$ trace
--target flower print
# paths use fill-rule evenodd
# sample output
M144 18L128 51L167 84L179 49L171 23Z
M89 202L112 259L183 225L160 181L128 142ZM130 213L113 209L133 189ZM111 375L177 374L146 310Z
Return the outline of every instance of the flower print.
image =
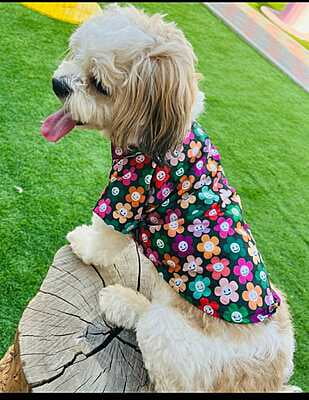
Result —
M203 272L203 268L200 266L202 263L202 259L199 257L195 257L191 255L187 256L187 258L188 262L184 264L183 269L184 272L188 271L188 274L193 277L197 276L196 275L196 274L200 274Z
M266 319L270 317L270 316L266 310L262 308L257 308L254 314L250 317L251 322L255 323L262 322Z
M218 192L223 186L222 180L222 176L221 172L218 172L216 176L214 178L212 188L213 191Z
M264 299L266 304L269 306L270 306L275 303L275 302L272 290L268 287L266 290L266 295Z
M205 174L202 174L199 180L194 184L194 188L197 189L199 189L203 187L204 186L209 186L211 184L212 180L210 176Z
M138 154L138 155L131 159L129 164L137 169L142 169L145 165L150 163L150 158L147 156L143 154Z
M267 289L265 288L269 285L268 280L267 273L266 273L264 265L261 263L259 264L258 265L256 269L255 276L255 277L259 283L262 288Z
M127 220L133 216L133 213L129 210L131 210L131 205L127 203L123 204L119 202L119 203L116 204L116 209L117 210L113 211L113 216L115 219L119 219L120 224L124 224Z
M113 166L113 170L117 171L118 172L122 171L123 167L128 163L128 159L126 158L121 158L123 159L119 159Z
M259 264L261 260L260 261L260 256L256 246L252 241L249 241L248 246L249 244L248 251L249 255L253 258L253 261L255 265Z
M221 171L222 168L220 164L218 164L215 160L211 159L208 159L207 168L209 172L211 172L212 177L214 177L216 176L218 171Z
M252 281L253 277L252 268L253 270L253 265L251 261L247 261L243 258L239 258L237 262L237 265L234 266L233 273L239 277L238 279L241 284L245 284L248 281Z
M216 221L218 217L224 215L224 214L221 210L220 205L217 203L213 203L207 211L205 211L204 215L209 219L213 221Z
M151 241L152 241L152 246L154 249L155 247L158 252L158 253L162 255L169 252L170 250L169 242L170 244L170 242L167 236L165 235L161 235L160 233L156 233L153 237Z
M218 161L222 158L221 157L217 148L215 145L211 144L211 147L209 151L209 156L213 158L214 160Z
M204 200L204 203L207 204L211 205L213 203L218 201L219 200L219 196L217 195L210 189L206 186L203 186L201 190L198 194L198 196L200 200Z
M196 205L190 205L187 212L186 213L186 218L188 221L192 221L196 218L202 218L204 212L204 208L203 206L198 208Z
M171 183L165 183L164 186L163 184L157 194L157 198L162 201L166 199L165 198L169 196L173 189L174 185Z
M172 245L172 249L177 253L178 256L185 257L191 253L192 253L193 249L193 240L191 236L177 235Z
M223 317L225 320L230 321L236 323L249 323L248 315L249 313L246 307L242 306L238 306L238 305L234 303L229 305L226 311L224 312Z
M164 259L162 260L163 264L167 265L168 267L168 272L172 273L174 272L178 272L181 268L179 261L179 258L175 256L171 256L170 254L164 254Z
M151 248L147 248L146 253L146 257L148 257L153 263L153 264L157 265L159 261L159 256L157 252L157 251L152 250Z
M194 163L198 157L199 158L202 154L201 150L202 144L202 143L197 141L197 142L193 140L193 141L190 142L190 148L187 153L188 158L191 163Z
M194 281L189 283L189 290L193 292L193 297L198 300L199 299L204 296L205 297L209 296L211 293L211 291L209 287L210 283L210 279L207 277L197 276Z
M186 282L188 281L188 277L185 275L180 276L179 274L175 273L174 273L172 278L169 281L169 285L177 292L184 292L186 289Z
M129 169L124 169L123 172L122 180L121 181L123 185L128 186L134 181L137 179L137 174L135 173L135 169L136 168L132 167Z
M183 209L187 209L189 206L189 204L194 204L196 201L196 196L187 192L185 192L177 202L179 203L181 208Z
M201 221L201 220L197 218L193 220L193 224L189 225L188 227L188 231L194 233L192 234L196 237L201 237L202 234L208 233L210 232L210 228L208 228L208 227L210 223L208 220L205 220Z
M168 166L165 166L161 167L157 167L157 168L154 175L154 183L156 187L157 188L161 188L164 184L170 177L170 169Z
M189 131L185 137L183 141L184 144L189 144L190 142L194 137L194 133L191 131Z
M230 273L230 268L227 266L231 263L225 258L220 259L219 257L212 257L209 264L205 267L208 271L212 272L212 278L216 280L219 280L223 275L223 277L227 277Z
M240 235L241 235L244 241L247 242L252 239L249 233L246 229L245 225L244 225L239 221L236 226L235 231Z
M206 165L205 167L206 159L204 155L203 157L198 160L197 161L194 165L193 167L194 175L196 176L200 176L206 172Z
M180 182L177 186L178 191L178 195L181 195L186 192L190 190L195 180L195 178L193 175L187 176L185 175L181 177L179 181Z
M182 162L180 162L177 167L177 170L175 167L172 171L172 175L175 180L180 177L184 175L185 171L185 164Z
M231 198L232 192L232 191L228 189L220 189L220 195L222 202L222 207L225 208L226 206L227 205L231 203L230 196Z
M260 295L262 294L262 290L260 286L259 285L253 286L255 285L251 282L247 283L246 288L247 290L242 293L242 298L249 303L248 304L248 305L251 310L256 310L259 305L260 308L263 304L263 301L261 296Z
M207 298L203 297L199 300L199 306L198 308L208 315L213 317L218 318L219 316L218 309L219 311L219 304L216 302Z
M240 221L242 218L242 214L241 210L238 205L232 204L230 204L226 209L226 215L230 216L235 222Z
M228 236L232 236L234 234L234 230L232 227L233 224L233 220L231 218L227 218L219 217L216 222L217 222L217 225L214 226L214 230L219 233L219 236L224 239Z
M121 147L115 147L113 150L113 158L117 158L116 159L120 157L123 153L123 151Z
M185 157L185 153L183 151L183 145L181 144L182 145L178 145L174 151L172 152L169 150L166 154L166 158L172 166L177 166L178 163L184 161Z
M243 257L246 256L246 250L245 248L242 240L234 237L228 237L225 242L223 246L224 251L228 254L229 258L230 258L234 261L238 259L239 257Z
M151 224L155 225L162 224L163 222L163 221L159 213L155 212L153 212L148 215L148 219L150 223Z
M235 189L233 189L234 191L233 196L231 198L232 201L239 204L239 205L242 210L242 206L240 196L236 193Z
M225 305L229 304L231 302L229 301L236 302L239 300L239 296L237 292L238 286L237 282L233 281L229 282L227 278L221 278L219 282L219 286L216 287L214 292L216 296L220 297L220 302Z
M162 226L166 230L169 237L175 237L177 233L183 233L184 229L183 225L184 223L184 219L180 217L182 212L178 209L173 210L169 209L166 214L165 220L166 222L167 223Z
M98 204L96 207L94 211L101 217L103 218L107 215L112 211L112 209L110 205L111 201L110 199L102 199L100 200L99 200Z
M144 188L140 186L139 187L131 186L129 189L129 194L126 195L125 198L127 202L131 203L132 207L137 207L141 204L145 202Z
M145 248L150 247L151 243L150 241L151 235L151 233L147 230L145 228L141 228L139 233L140 241L144 249Z
M209 235L203 235L201 239L203 241L197 245L197 250L203 253L203 254L206 259L210 259L213 255L217 255L221 253L221 248L218 246L219 240L216 236L211 237L211 239Z

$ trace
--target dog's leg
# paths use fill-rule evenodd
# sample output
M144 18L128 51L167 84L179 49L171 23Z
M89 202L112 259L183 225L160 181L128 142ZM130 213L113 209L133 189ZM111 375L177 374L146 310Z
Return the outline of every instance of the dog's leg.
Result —
M89 265L92 264L102 267L112 265L114 259L118 253L131 243L133 239L128 235L124 235L113 229L107 225L95 214L93 214L92 221L92 225L83 225L76 228L67 234L66 238L70 243L72 250L84 263Z
M207 391L211 380L207 366L207 357L205 357L205 346L202 335L191 327L181 314L171 307L161 304L153 304L142 295L134 290L117 285L113 285L102 289L100 293L100 302L101 310L105 314L106 320L116 326L136 330L137 339L150 380L154 383L155 390L159 392L176 392Z

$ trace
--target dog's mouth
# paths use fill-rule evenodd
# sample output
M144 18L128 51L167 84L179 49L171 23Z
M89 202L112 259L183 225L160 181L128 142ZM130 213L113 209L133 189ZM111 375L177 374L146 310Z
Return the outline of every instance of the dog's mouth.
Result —
M84 125L78 121L74 121L70 113L60 109L60 110L46 118L41 127L41 133L48 141L55 142L59 140L75 128L76 125Z

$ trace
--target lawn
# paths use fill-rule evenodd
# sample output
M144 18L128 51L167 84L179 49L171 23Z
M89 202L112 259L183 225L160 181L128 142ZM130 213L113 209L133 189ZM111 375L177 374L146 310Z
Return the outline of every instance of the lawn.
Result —
M136 5L152 13L160 11L167 14L167 19L176 21L191 42L198 56L200 70L205 77L201 84L207 95L206 111L200 119L221 152L225 171L231 184L238 189L250 224L273 281L288 297L295 324L297 345L293 383L309 391L308 332L309 230L308 226L309 206L309 113L309 96L287 76L271 64L213 15L204 5L195 3L139 3ZM65 52L68 38L75 27L40 15L15 3L0 3L0 16L1 57L0 66L0 214L1 218L0 271L1 294L0 301L0 356L4 353L11 342L23 310L40 286L56 251L66 243L65 235L77 225L91 222L91 210L107 180L110 162L109 144L95 132L77 130L57 144L48 143L39 134L40 121L60 106L51 89L51 75Z

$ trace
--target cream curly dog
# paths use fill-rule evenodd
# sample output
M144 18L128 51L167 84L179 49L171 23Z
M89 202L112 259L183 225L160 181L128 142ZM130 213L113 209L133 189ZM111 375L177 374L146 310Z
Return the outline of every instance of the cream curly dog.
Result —
M195 71L196 59L192 47L175 24L165 22L160 14L149 16L133 7L112 5L77 29L71 37L68 54L53 76L53 89L63 103L62 109L46 119L41 132L49 141L57 141L77 125L100 130L110 139L113 150L113 166L109 184L94 209L92 225L78 227L67 235L73 251L86 263L106 268L120 260L123 254L135 251L138 242L143 273L147 275L148 289L146 296L129 288L117 285L104 288L100 294L102 311L112 324L135 330L145 364L157 392L270 392L299 390L287 384L293 370L294 335L291 319L285 298L277 289L271 288L263 262L248 225L243 224L240 197L228 184L216 149L196 119L203 109L203 95L198 88L199 74ZM127 265L128 276L136 265Z

